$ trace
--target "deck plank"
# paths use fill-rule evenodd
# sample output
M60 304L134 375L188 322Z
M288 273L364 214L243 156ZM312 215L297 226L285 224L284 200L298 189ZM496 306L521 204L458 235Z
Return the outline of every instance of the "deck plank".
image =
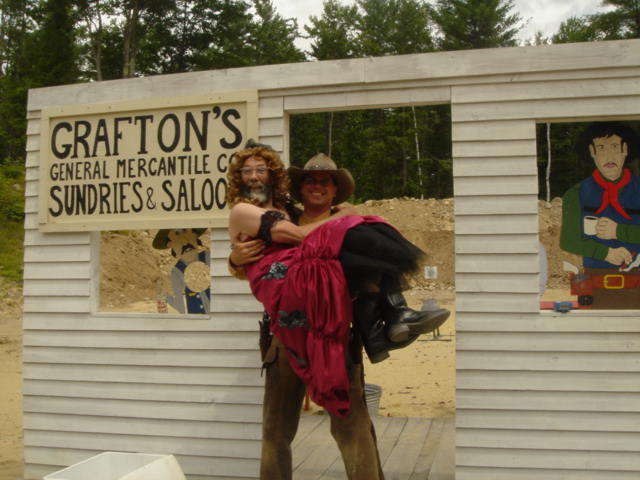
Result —
M292 447L294 449L304 441L310 433L320 426L322 422L330 420L329 419L328 415L320 414L315 414L311 415L301 415L296 435L292 443Z
M378 446L381 464L384 465L394 448L407 422L407 418L391 418L391 420L385 431L378 440Z
M386 480L454 480L455 422L454 418L398 418L374 416L373 421L377 436L380 456ZM294 442L293 449L294 480L345 480L346 476L343 462L338 448L330 432L330 417L326 415L302 415L299 431Z
M344 463L341 456L337 457L321 478L321 480L344 480L346 477L346 473ZM372 420L376 434L376 438L380 439L389 424L391 419L389 417L373 416Z
M415 464L413 473L410 478L410 480L425 480L427 479L435 457L446 420L442 418L436 418L432 420L420 453Z
M414 467L421 453L423 445L428 433L431 420L426 418L409 418L396 444L387 460L383 465L383 472L389 472L385 475L387 480L408 480L414 471Z
M429 473L428 480L455 480L454 466L455 462L455 424L452 418L447 420L444 425L443 431L440 437L431 469Z
M336 442L328 441L332 437L327 438L329 431L329 416L323 416L322 421L316 424L315 428L311 429L307 435L292 449L292 464L294 472L299 469L306 459L318 448L324 448ZM306 421L306 417L302 417L301 422ZM306 477L300 477L300 480L306 480Z

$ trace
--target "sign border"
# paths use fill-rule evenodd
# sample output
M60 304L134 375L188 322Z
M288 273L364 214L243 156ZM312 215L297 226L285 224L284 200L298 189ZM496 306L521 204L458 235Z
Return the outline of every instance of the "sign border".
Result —
M191 227L222 228L227 226L228 209L225 216L211 216L209 211L209 218L203 218L202 213L181 215L177 218L168 219L154 218L145 214L145 218L116 220L112 218L91 220L66 220L60 223L49 222L47 196L47 192L50 182L45 180L50 164L52 155L49 140L49 126L53 119L70 116L93 115L104 113L111 114L122 112L150 111L156 109L176 107L186 107L210 104L222 104L244 102L247 108L246 119L246 138L258 138L258 90L242 90L190 96L170 97L155 97L142 100L50 107L41 109L41 120L39 154L40 158L39 165L38 192L38 230L44 233L119 230L135 230L155 228L186 228Z

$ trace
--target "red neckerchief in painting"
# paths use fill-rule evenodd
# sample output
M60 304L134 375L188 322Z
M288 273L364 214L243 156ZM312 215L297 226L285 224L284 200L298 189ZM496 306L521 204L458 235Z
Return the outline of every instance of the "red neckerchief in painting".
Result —
M602 198L600 207L595 213L597 214L606 209L609 204L626 219L630 220L631 218L620 204L618 198L619 189L621 189L629 183L631 179L631 171L626 167L623 171L623 175L619 181L614 183L606 180L602 175L599 170L594 170L593 177L597 184L603 188Z

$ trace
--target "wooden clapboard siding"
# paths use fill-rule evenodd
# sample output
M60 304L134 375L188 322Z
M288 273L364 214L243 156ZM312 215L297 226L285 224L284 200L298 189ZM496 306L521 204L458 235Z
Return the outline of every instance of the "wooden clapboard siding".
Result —
M148 418L160 420L164 419L253 423L260 422L262 407L259 405L232 403L210 403L179 402L180 409L176 408L178 402L142 401L135 401L115 399L96 399L56 397L38 397L24 396L24 411L28 412L85 415L94 416Z
M497 254L501 253L508 254L533 254L538 252L538 246L535 237L529 234L515 233L508 236L496 233L490 234L484 234L471 233L467 234L459 234L456 238L455 250L456 254ZM511 272L516 274L519 272Z
M597 470L586 468L582 470L562 470L547 468L540 468L535 470L524 468L483 468L482 470L472 467L458 466L456 469L456 480L583 480L587 479L594 480L635 480L637 477L637 473L633 472Z
M261 134L262 138L267 137L280 136L283 128L283 117L278 117L276 118L260 118L259 123L259 127Z
M571 332L575 333L596 332L606 333L611 332L619 332L638 333L637 318L637 312L626 310L607 312L607 316L603 316L601 312L594 311L592 312L578 311L567 314L554 314L550 312L521 314L515 314L511 315L502 313L482 313L464 314L461 319L457 316L456 330L464 332L483 332L487 330L487 322L491 322L491 331L498 332L525 332L529 333L544 332Z
M627 452L605 451L601 452L589 450L578 451L554 449L543 449L539 450L510 448L506 457L504 449L496 448L468 449L464 447L458 447L456 454L458 464L464 465L493 466L498 462L505 468L535 468L580 469L634 471L640 470L640 455Z
M174 350L160 349L132 350L117 348L103 348L99 349L55 347L25 347L25 351L29 356L31 363L79 364L104 365L114 365L169 366L186 367L190 366L199 367L218 367L223 368L231 364L238 367L255 368L258 358L251 358L242 350L227 351L222 349L216 350Z
M531 155L521 156L512 156L494 157L489 161L485 158L476 156L474 151L474 156L466 157L454 163L453 172L456 177L487 177L504 176L505 172L509 172L511 176L516 176L520 175L525 176L537 175L536 165L530 161ZM459 200L466 200L470 196L460 196Z
M478 439L482 438L484 443L495 448L545 449L554 444L561 445L564 450L575 451L585 450L594 451L639 451L639 447L633 448L633 444L640 445L640 434L623 432L597 432L537 431L531 432L525 437L517 432L497 430L484 431L484 430L465 429L460 431L457 438L459 445L463 447L473 447L480 443Z
M183 454L199 456L205 456L214 450L222 457L235 458L249 454L255 458L259 456L259 443L253 441L210 438L194 438L173 436L164 438L147 435L131 435L123 434L115 435L103 433L94 433L27 430L24 432L25 442L37 447L54 448L62 446L69 448L85 448L93 450L104 451L112 450L114 445L118 442L120 451L149 452L168 451L177 454Z
M214 310L217 296L227 292L234 293L235 314L218 305L222 313L199 319L192 317L155 318L149 315L92 313L92 279L95 275L99 237L86 233L43 234L37 230L38 178L39 121L32 121L38 125L30 129L26 204L24 312L24 401L26 470L30 476L46 474L104 450L184 452L193 456L202 471L206 470L197 455L207 455L211 470L246 473L253 477L261 432L260 420L262 393L256 332L258 315L250 313L260 311L244 283L222 276L228 286L213 294ZM218 228L211 237L224 238L227 232Z
M255 332L257 323L261 315L252 315L245 312L234 312L214 313L209 316L210 321L203 321L198 316L198 321L181 315L167 315L160 318L147 314L128 314L110 313L95 314L94 318L99 319L99 322L87 322L84 314L36 312L24 314L25 328L31 331L44 330L56 330L61 331L72 330L95 331L150 331L169 332L173 331L188 332ZM258 338L253 338L255 344ZM246 344L250 345L251 340Z
M295 96L290 96L286 99L284 109L291 113L304 113L326 111L328 102L333 111L350 110L357 106L365 106L369 108L376 108L392 106L401 106L421 104L440 104L449 103L450 97L450 89L446 87L414 88L405 88L401 90L396 89L388 89L376 91L370 90L366 91L317 94L307 94Z
M464 176L458 177L454 176L454 191L456 198L459 196L481 196L502 195L505 202L509 201L508 196L512 195L514 196L528 194L532 196L538 194L537 176L531 175L509 176L509 169L503 171L501 175L468 177ZM529 161L535 161L535 157L529 157ZM454 162L458 161L454 157Z
M31 378L25 378L23 391L25 395L35 396L40 395L73 398L114 399L187 402L206 403L221 403L260 404L262 400L262 392L261 385L222 385L216 386L206 385L184 384L177 388L158 383L151 383L115 381L101 381L65 379L63 371L60 376L49 379Z
M555 351L550 345L547 350L532 352L527 352L507 350L484 351L472 350L458 351L457 363L461 369L486 370L529 371L533 364L538 371L575 371L606 372L610 371L621 372L640 372L640 355L637 351L613 352L607 350L600 352L582 352L578 346L578 351Z
M259 440L261 436L261 428L259 423L251 424L244 422L211 422L167 419L163 422L158 422L152 419L119 417L115 418L96 416L68 415L61 414L33 413L25 420L24 425L25 430L34 431L82 432L86 433L105 434L143 435L159 437L166 436L181 438L205 438L209 439L226 438L231 430L234 438L248 440Z
M484 119L488 120L505 119L519 120L525 118L540 119L558 121L564 121L581 117L592 120L602 119L603 111L609 111L611 115L627 116L633 118L638 118L637 106L640 101L640 95L631 95L611 97L569 99L518 101L502 102L498 105L486 103L452 104L452 115L461 121L467 121ZM550 108L551 104L556 108Z
M605 96L609 98L619 96L640 95L640 83L637 78L621 77L612 77L605 79L592 79L574 80L570 82L563 80L555 80L543 82L508 82L489 85L473 85L467 86L463 89L454 89L452 95L452 101L457 104L472 103L505 102L512 101L553 100L571 98L586 99Z
M29 92L25 236L25 412L27 476L41 476L112 447L173 449L190 480L257 477L261 391L256 330L262 307L250 295L247 284L231 278L227 270L228 236L224 228L211 231L213 312L209 317L165 316L95 313L95 292L87 285L96 269L96 237L88 234L40 234L37 227L41 109L61 105L101 103L238 90L258 90L259 140L272 145L289 162L289 115L303 112L449 103L451 107L455 213L457 369L456 476L459 480L579 479L636 479L639 473L640 326L635 312L572 312L566 315L539 311L536 122L640 118L640 40L452 52L266 66L131 79L33 90ZM394 426L389 422L380 429L380 457L398 465L393 453ZM442 441L454 442L452 429ZM316 454L310 461L327 462Z
M538 289L533 285L532 276L537 280L537 274L533 273L526 275L515 273L496 273L492 274L482 273L460 273L456 279L456 291L468 293L478 292L495 293L503 292L518 293L538 293Z
M535 144L537 121L586 121L602 118L640 118L640 82L622 69L610 69L608 78L586 70L577 78L526 74L506 81L501 81L452 86L451 96L456 235L457 385L456 478L468 479L571 478L633 478L640 470L637 459L640 448L640 418L637 406L640 357L640 329L629 312L603 317L602 312L564 315L538 312L537 170Z
M186 332L172 331L129 331L123 329L119 331L99 331L95 330L79 331L61 331L53 330L29 330L25 332L23 342L25 346L41 347L46 346L89 348L146 349L183 349L204 350L219 349L232 350L255 351L256 339L244 332L208 332L190 331Z

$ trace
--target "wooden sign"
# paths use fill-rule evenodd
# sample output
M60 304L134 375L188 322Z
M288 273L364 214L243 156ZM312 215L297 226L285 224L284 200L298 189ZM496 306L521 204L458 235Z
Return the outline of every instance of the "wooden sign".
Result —
M257 91L243 91L205 96L161 98L141 101L43 109L42 124L39 225L41 232L81 231L153 228L205 227L226 226L226 175L230 157L251 137L257 138Z

